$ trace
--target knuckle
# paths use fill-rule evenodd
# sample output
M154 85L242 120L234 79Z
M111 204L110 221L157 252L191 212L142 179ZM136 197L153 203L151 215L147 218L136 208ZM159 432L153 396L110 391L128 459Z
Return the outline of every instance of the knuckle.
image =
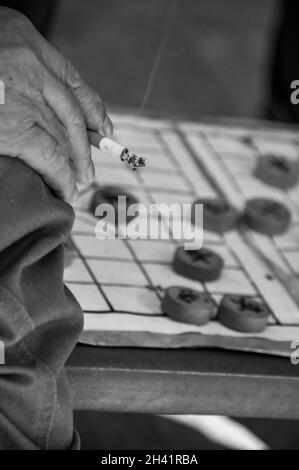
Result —
M9 8L5 8L4 10L3 8L3 14L9 22L10 27L13 27L19 29L23 29L25 25L27 27L32 24L31 23L27 17L26 16L26 15L17 10L13 10Z
M25 14L24 14L19 11L14 11L14 22L16 26L18 26L22 27L31 25L31 23Z
M52 166L56 164L58 158L58 154L57 151L58 145L54 139L46 139L44 143L43 142L42 154L45 161Z
M13 54L16 60L23 64L27 64L25 65L31 64L37 62L37 58L35 53L33 49L30 45L22 44L18 44L13 47Z
M82 112L80 109L76 108L73 109L72 118L72 124L76 127L84 127L85 123L84 117Z
M29 134L34 134L35 129L35 125L38 119L38 111L34 110L29 106L20 106L19 110L15 110L12 116L12 118L14 126L18 128L20 132L28 133L29 137L31 135Z
M51 169L57 173L58 172L62 171L67 161L67 156L63 151L60 145L53 139L48 139L44 148L44 152L43 155L45 160L51 168Z

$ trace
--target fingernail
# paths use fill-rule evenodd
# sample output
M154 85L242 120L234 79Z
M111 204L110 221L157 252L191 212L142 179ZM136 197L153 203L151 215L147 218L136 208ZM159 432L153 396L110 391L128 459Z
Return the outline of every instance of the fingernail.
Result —
M107 137L112 137L113 133L112 129L110 125L106 124L104 127L105 129L105 133Z
M111 121L109 117L107 115L104 122L104 123L100 132L101 133L108 137L112 137L113 133L113 126Z
M91 161L88 169L85 175L86 178L86 182L90 183L94 180L95 176L95 168L93 162Z

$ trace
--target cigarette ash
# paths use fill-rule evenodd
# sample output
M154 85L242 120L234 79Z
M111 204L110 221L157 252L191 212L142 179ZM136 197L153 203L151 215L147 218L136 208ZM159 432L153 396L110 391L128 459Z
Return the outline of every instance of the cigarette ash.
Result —
M137 168L146 166L146 158L140 157L135 154L127 149L128 148L125 148L122 153L120 158L121 158L122 161L124 161L135 171Z

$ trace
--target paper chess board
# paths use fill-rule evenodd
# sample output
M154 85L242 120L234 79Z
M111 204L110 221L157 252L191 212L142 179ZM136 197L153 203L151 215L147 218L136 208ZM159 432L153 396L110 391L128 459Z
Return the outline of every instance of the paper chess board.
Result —
M116 239L98 240L95 235L97 218L89 213L89 206L95 187L81 187L81 195L75 206L76 218L72 233L76 256L71 265L65 269L65 283L77 298L84 312L85 323L81 341L92 345L175 348L214 347L289 356L291 342L299 338L299 309L286 288L252 251L238 231L231 231L224 236L204 230L204 245L219 253L225 262L221 277L216 281L203 284L178 275L172 269L171 264L176 248L181 242L177 240L144 240ZM292 212L292 225L284 235L275 238L251 233L259 248L289 276L299 275L299 186L285 191L263 184L252 173L258 157L268 152L297 159L299 147L296 134L290 131L255 128L239 128L213 125L162 121L137 118L118 114L114 119L116 139L140 155L148 158L148 166L134 173L117 160L110 159L93 147L93 157L96 169L96 185L120 185L145 205L152 203L190 203L199 197L215 197L221 193L237 208L241 209L248 197L267 197L284 202ZM174 284L210 293L217 305L224 294L238 294L260 299L267 304L271 312L268 328L261 334L246 334L231 330L214 321L200 327L173 321L161 313L161 300L164 289Z

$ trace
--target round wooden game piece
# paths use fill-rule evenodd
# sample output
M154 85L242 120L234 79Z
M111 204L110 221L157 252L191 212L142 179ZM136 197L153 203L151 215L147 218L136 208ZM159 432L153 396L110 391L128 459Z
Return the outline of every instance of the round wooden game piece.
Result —
M288 209L282 204L276 201L264 198L253 198L247 202L245 213L245 219L248 225L254 230L267 235L278 235L283 233L288 229L291 219L291 215Z
M176 286L172 286L166 290L162 302L162 311L174 320L185 323L190 323L196 325L203 325L209 322L213 317L215 313L216 307L210 295L198 292L192 289Z
M258 160L257 165L255 170L255 174L259 179L267 184L284 189L290 188L294 186L297 182L298 178L298 163L283 156L269 154L261 156Z
M76 256L75 255L76 253L75 248L71 239L71 237L67 237L69 238L64 242L63 246L64 248L64 267L67 267L71 265Z
M186 250L182 247L178 247L173 260L173 270L182 276L202 282L209 282L218 279L221 273L223 266L223 260L218 254L207 248L202 248L198 250Z
M96 190L91 201L90 207L90 211L94 216L97 208L101 204L109 204L114 207L115 215L115 223L118 223L119 210L123 211L124 215L120 220L126 220L127 225L135 216L127 215L127 208L134 204L138 204L138 201L136 197L129 193L123 188L118 186L107 186L109 185L96 189ZM118 198L121 196L125 196L126 198L125 202ZM103 217L106 215L104 213Z
M228 328L246 333L253 333L262 332L267 326L267 322L269 314L268 308L263 304L249 297L243 296L225 295L220 302L216 319Z
M218 198L207 198L203 199L198 199L194 202L192 214L193 223L195 223L194 218L194 204L203 204L203 229L219 233L222 233L233 229L237 225L238 221L238 212L225 201Z

